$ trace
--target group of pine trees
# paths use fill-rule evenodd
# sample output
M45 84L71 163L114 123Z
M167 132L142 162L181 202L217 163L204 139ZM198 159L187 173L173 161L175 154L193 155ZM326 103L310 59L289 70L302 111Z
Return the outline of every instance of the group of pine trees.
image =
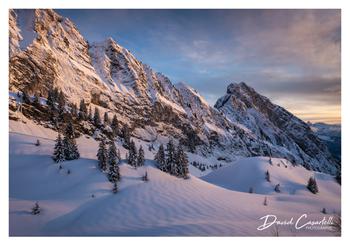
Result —
M141 144L138 151L135 144L131 139L129 146L128 162L128 164L134 167L135 168L143 166L145 161L144 151L142 147L142 145Z
M70 121L65 127L63 140L60 133L58 133L55 146L54 148L54 152L52 157L53 159L56 163L61 162L67 160L72 160L80 158L80 154L76 143L75 138L74 128L72 122Z
M189 173L188 166L188 158L181 145L178 145L176 149L174 143L171 139L167 145L166 150L164 150L164 146L160 145L159 149L156 155L155 156L155 160L158 164L158 168L162 171L178 177L187 178Z
M117 182L120 181L121 176L120 174L119 167L119 163L121 159L119 150L117 149L114 141L110 141L108 149L107 148L104 139L102 139L99 144L99 146L97 154L98 161L98 165L101 171L106 172L108 171L107 175L110 182L113 183L113 193L116 193L118 190L118 186Z
M104 113L103 120L101 118L100 112L98 107L95 107L94 112L93 114L90 106L89 110L83 98L80 102L78 116L78 120L82 120L89 121L97 128L107 127L108 126L111 128L112 132L112 136L115 137L118 135L118 130L119 126L118 121L115 115L113 117L111 121L107 112Z

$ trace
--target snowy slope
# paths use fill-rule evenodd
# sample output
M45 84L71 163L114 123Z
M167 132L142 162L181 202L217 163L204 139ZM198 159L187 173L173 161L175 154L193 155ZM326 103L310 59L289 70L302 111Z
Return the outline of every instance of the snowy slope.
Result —
M335 182L334 177L326 174L311 171L307 170L301 166L293 166L288 160L277 158L272 158L272 164L269 163L269 158L265 157L254 157L252 158L247 158L237 161L233 165L210 173L202 178L203 180L220 186L229 189L242 192L248 192L250 187L252 187L255 193L262 194L277 195L274 189L277 184L280 184L281 193L284 194L307 196L311 193L306 188L307 181L311 177L315 177L317 181L320 193L319 196L324 198L326 197L338 199L340 196L340 186ZM265 172L268 171L270 175L270 182L265 181Z
M298 217L304 213L308 213L308 218L319 219L325 216L319 211L324 207L330 212L340 212L340 188L335 187L327 175L317 177L319 183L320 193L316 195L300 191L293 195L283 192L278 195L267 194L268 206L263 206L264 195L239 192L223 188L192 176L187 180L175 178L154 168L150 153L146 151L146 166L136 170L125 164L121 165L122 180L120 184L120 191L116 194L112 194L111 185L97 167L96 154L97 142L90 138L82 137L77 140L82 159L64 162L62 171L50 158L54 143L52 139L57 135L52 131L47 131L41 126L31 124L21 127L18 122L10 121L10 235L163 235L222 236L273 235L274 231L270 228L260 232L255 229L261 224L259 218L269 213L275 214L281 218ZM288 227L280 227L278 235L334 235L331 231L294 230ZM254 159L243 159L242 169L247 168L243 173L251 171L250 162L254 168L261 164L265 165L257 171L264 171L266 166L262 157ZM29 213L35 201L39 202L43 212L35 216ZM145 184L140 178L146 169L151 180ZM287 182L283 174L285 167L278 167L282 170L278 176L279 182ZM227 179L218 170L215 179ZM242 180L242 186L250 186L249 180ZM42 145L34 146L35 139L40 139ZM292 174L291 182L299 181ZM119 146L123 157L125 153L124 149ZM303 173L298 166L296 173ZM273 170L270 177L275 178ZM301 176L300 183L305 182ZM35 136L40 133L40 137Z

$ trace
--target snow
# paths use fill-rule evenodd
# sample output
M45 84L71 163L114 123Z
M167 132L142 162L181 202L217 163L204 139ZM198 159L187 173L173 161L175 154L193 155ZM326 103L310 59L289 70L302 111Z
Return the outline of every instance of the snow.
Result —
M254 190L254 193L262 194L277 195L273 188L280 183L282 194L301 195L307 196L310 192L306 189L306 185L310 177L316 177L320 192L320 196L329 197L335 196L333 197L339 200L340 194L340 186L334 181L334 177L329 175L307 170L301 166L294 166L287 160L279 158L272 158L272 166L269 162L269 157L254 157L250 158L244 158L236 162L232 165L213 172L202 178L209 182L228 189L243 192L247 192L251 186ZM271 183L265 180L265 171L269 171Z
M273 159L273 166L269 166L266 159L262 157L243 159L228 167L213 172L202 179L192 176L186 180L173 177L153 167L155 163L151 160L152 154L145 148L147 166L135 169L126 164L121 165L122 180L117 195L111 192L112 187L105 175L97 169L96 153L98 144L94 139L81 136L77 142L82 157L78 160L62 162L62 171L51 159L54 143L55 132L29 122L25 123L10 121L10 235L98 235L149 236L153 235L202 236L271 236L273 232L269 229L260 232L256 229L261 223L260 218L267 214L274 214L282 218L297 217L304 213L308 213L308 218L321 219L324 215L320 211L324 207L330 212L340 212L340 188L329 175L315 173L320 193L313 195L305 189L306 178L313 173L300 167L293 167L284 160L288 167L278 166L279 159ZM294 230L288 227L280 227L280 235L335 235L331 232L322 230ZM272 182L281 182L282 193L274 194L263 185L265 168L269 168ZM262 189L254 188L262 194L248 194L244 188L249 187L255 179L255 185L261 184ZM38 215L30 215L30 209L37 200L43 211ZM140 177L147 171L150 179L146 184ZM118 144L123 158L126 151ZM268 207L262 204L266 195L268 202ZM41 146L34 146L36 139L40 140ZM137 144L145 144L140 139ZM239 186L235 179L240 179ZM295 188L294 195L290 191ZM240 189L245 192L236 191ZM68 169L71 173L67 174Z
M157 97L160 102L164 103L169 106L181 113L186 114L186 112L181 106L177 104L172 102L159 94L158 93Z

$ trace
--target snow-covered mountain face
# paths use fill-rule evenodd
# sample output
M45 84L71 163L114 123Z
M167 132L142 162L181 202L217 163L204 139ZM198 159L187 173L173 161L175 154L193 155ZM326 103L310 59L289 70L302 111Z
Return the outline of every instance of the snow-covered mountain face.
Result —
M10 40L10 90L25 90L31 93L37 93L46 96L48 91L54 87L59 87L71 101L77 101L81 98L90 98L93 91L99 91L107 89L104 84L96 73L90 61L91 60L88 51L88 45L73 23L68 19L60 16L52 10L10 10Z
M329 150L334 157L340 161L341 161L341 125L335 124L316 123L312 124L313 123L308 123L310 127L321 140L327 145Z
M77 103L83 98L90 108L98 107L101 113L107 112L110 116L116 115L119 122L128 125L134 137L150 142L156 146L172 138L184 144L188 151L195 152L205 157L213 156L219 160L231 161L242 156L264 156L271 155L288 159L293 162L307 166L312 169L330 173L336 173L336 167L327 149L307 125L282 108L273 104L266 98L259 95L252 89L243 84L229 86L227 95L217 101L216 108L211 107L194 89L182 83L175 85L165 76L139 61L127 50L110 38L101 42L89 44L70 20L59 15L52 10L10 10L9 31L10 57L9 66L10 74L9 78L10 92L25 91L31 95L35 93L45 97L54 87L58 87L64 94L68 103Z
M233 83L228 86L226 95L216 101L215 107L223 113L229 119L234 122L238 122L246 127L255 135L259 138L277 147L286 149L288 152L297 163L301 163L305 166L318 171L333 173L337 170L338 165L330 153L326 146L316 135L311 129L308 124L298 118L283 108L274 104L267 98L259 94L252 88L243 83Z

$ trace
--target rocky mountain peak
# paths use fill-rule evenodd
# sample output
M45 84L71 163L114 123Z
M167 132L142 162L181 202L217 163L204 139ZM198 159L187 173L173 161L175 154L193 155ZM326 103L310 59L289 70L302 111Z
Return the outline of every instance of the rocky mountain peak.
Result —
M216 102L214 110L196 90L183 83L174 86L169 78L141 62L128 50L120 45L111 38L89 45L74 24L68 19L60 16L52 10L24 11L10 15L10 66L10 92L24 91L30 94L38 93L45 97L52 88L57 87L63 92L69 103L78 103L82 98L93 107L100 107L100 111L115 114L123 122L127 122L132 128L134 136L146 138L150 141L172 137L188 146L190 151L199 152L204 156L212 156L229 161L242 156L270 155L285 158L313 169L331 173L335 173L336 167L327 149L312 131L308 125L281 107L277 106L243 82L230 84L225 95Z

